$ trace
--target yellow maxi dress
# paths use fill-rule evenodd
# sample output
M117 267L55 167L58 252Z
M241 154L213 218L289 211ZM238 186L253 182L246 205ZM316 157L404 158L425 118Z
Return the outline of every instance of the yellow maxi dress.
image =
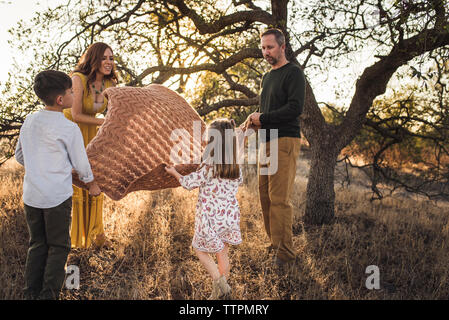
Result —
M102 215L104 195L103 193L98 196L89 196L88 191L77 187L73 185L72 212L71 241L72 248L87 248L94 242L97 235L104 234L103 219L103 213ZM81 78L84 89L82 104L82 113L95 117L97 113L103 113L107 105L107 100L105 96L103 106L98 110L94 112L94 93L92 89L88 95L87 78L84 74L74 72L72 76L77 75ZM98 126L82 123L77 123L83 135L85 147L95 136L98 130ZM64 109L64 114L67 119L73 121L71 109ZM105 80L105 89L115 84L110 80Z

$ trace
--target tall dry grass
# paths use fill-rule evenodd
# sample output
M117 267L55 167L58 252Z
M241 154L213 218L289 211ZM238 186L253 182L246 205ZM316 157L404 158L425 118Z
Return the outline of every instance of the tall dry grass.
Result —
M271 256L265 249L268 243L264 230L258 198L255 168L245 167L245 185L239 190L238 197L241 209L242 244L231 248L230 258L232 267L230 280L234 299L447 299L449 295L449 222L449 205L415 198L388 198L380 202L370 202L367 191L358 186L342 189L336 185L336 218L334 223L320 227L303 226L300 218L304 211L307 168L307 162L303 160L299 164L293 201L295 207L294 242L298 255L295 271L290 275L277 276L271 265ZM67 263L80 267L80 290L63 289L63 299L205 299L211 291L211 282L191 249L197 191L189 192L179 188L154 192L136 192L117 202L105 198L104 221L106 233L112 241L112 247L103 249L72 250ZM0 168L0 299L21 299L28 237L21 196L23 169L12 160ZM365 272L368 265L376 265L380 268L381 290L368 290L364 284L368 276Z

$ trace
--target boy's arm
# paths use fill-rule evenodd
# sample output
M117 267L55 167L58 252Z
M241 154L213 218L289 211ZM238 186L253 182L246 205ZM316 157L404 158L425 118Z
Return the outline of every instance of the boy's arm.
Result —
M73 131L71 139L67 146L68 155L74 169L78 173L79 179L83 182L87 184L93 182L94 178L84 145L83 138L81 132L77 126Z
M98 185L94 179L92 182L85 184L88 186L89 190L89 195L94 196L99 196L101 194L101 190L99 186Z
M101 191L98 185L95 181L87 155L84 146L83 138L81 132L78 127L76 127L72 136L72 143L67 148L72 165L76 172L78 173L79 179L85 183L89 189L89 195L94 196L100 196Z
M22 149L20 138L20 135L18 140L15 151L15 158L17 162L24 166L24 161Z

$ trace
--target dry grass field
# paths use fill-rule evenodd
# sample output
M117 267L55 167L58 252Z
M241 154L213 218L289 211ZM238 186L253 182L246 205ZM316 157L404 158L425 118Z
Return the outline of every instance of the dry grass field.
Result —
M273 271L270 254L264 249L268 244L264 231L257 191L255 168L245 167L245 184L238 193L241 210L242 245L231 248L231 272L230 283L233 289L233 298L242 300L261 299L448 299L449 293L449 204L433 202L415 197L387 198L380 202L369 202L370 193L356 184L342 190L336 183L336 218L333 224L321 227L303 227L300 218L304 211L307 165L307 161L300 160L293 199L295 207L294 244L299 258L293 274L280 276ZM190 192L178 188L154 192L136 192L117 202L105 198L104 221L106 233L112 241L112 247L103 249L71 250L68 263L80 267L80 290L63 289L62 299L206 299L211 289L211 282L191 249L197 191ZM28 233L23 213L22 192L23 169L13 159L0 168L0 299L22 299L23 275L27 249ZM379 266L381 289L369 291L364 284L368 276L365 272L368 265Z

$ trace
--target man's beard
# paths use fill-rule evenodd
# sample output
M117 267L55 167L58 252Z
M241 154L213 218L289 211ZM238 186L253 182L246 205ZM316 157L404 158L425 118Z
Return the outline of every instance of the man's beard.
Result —
M274 58L275 57L267 56L269 57L265 57L265 60L272 65L276 65L278 63L278 59Z

